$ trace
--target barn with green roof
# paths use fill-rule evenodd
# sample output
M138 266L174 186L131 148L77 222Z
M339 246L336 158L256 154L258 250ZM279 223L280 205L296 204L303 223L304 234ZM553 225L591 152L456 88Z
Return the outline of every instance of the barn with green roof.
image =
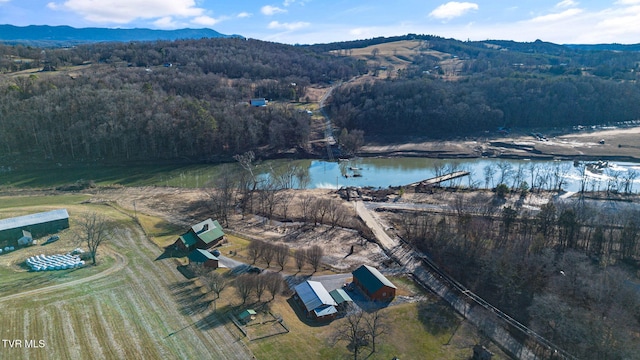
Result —
M391 301L395 296L397 287L392 283L375 268L367 265L362 265L352 272L353 278L353 283L370 299L376 301Z
M178 249L184 250L203 249L207 249L213 246L223 239L225 234L221 226L217 220L208 219L193 226L185 233L180 236L173 245Z

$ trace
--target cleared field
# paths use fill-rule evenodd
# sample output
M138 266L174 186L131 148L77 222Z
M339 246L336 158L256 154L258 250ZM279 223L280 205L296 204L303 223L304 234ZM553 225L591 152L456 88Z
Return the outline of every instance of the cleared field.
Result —
M427 41L417 40L405 40L368 46L369 47L331 51L336 54L346 55L358 58L366 61L371 65L377 65L380 69L378 77L395 76L393 70L398 70L403 69L412 63L417 55L429 55L441 61L453 57L449 54L429 49L429 45Z
M0 347L0 359L200 359L246 359L252 356L242 341L236 341L240 334L234 327L230 327L208 311L194 312L177 301L175 287L184 284L186 280L176 268L175 262L171 259L156 260L162 252L145 238L141 230L125 216L104 207L109 216L118 221L121 227L119 235L109 244L110 250L126 259L126 266L119 267L113 272L106 271L91 277L91 281L81 282L82 278L59 284L45 281L42 289L29 292L22 296L5 296L4 291L0 292L0 308L1 338L9 340L21 340L20 346L14 343ZM15 276L1 276L0 289L4 289L6 285L14 286L25 279L20 277L36 274L26 272ZM3 275L7 275L13 270L4 268ZM103 257L104 263L114 262Z

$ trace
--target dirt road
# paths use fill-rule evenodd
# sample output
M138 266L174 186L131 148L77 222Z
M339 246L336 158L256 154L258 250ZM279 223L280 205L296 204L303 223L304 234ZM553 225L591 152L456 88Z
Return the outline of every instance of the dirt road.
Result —
M128 261L123 255L112 250L107 250L106 252L114 257L116 261L115 265L97 274L87 277L59 284L22 292L2 297L0 297L0 302L12 300L27 297L31 297L37 294L42 294L53 291L62 291L65 289L77 286L85 283L92 282L112 274L123 269L127 265Z

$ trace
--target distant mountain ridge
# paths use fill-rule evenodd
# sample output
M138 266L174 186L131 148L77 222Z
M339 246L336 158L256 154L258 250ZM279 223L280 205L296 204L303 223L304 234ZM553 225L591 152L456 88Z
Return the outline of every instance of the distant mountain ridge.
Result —
M226 35L208 28L198 29L156 30L143 28L125 29L118 28L114 29L108 28L77 28L66 26L32 25L22 27L11 25L0 25L0 42L12 43L45 44L54 44L58 45L94 42L118 42L141 41L170 40L228 37L241 37L237 35Z

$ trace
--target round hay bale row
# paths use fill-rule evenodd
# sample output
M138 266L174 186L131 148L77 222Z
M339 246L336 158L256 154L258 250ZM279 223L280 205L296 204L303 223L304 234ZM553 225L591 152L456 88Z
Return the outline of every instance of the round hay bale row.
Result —
M63 255L52 255L51 256L43 255L32 256L25 261L32 271L46 271L70 269L84 266L85 262L81 260L78 256L70 255Z

